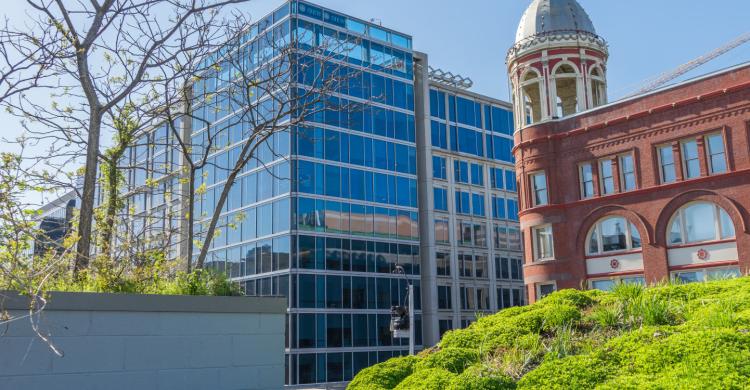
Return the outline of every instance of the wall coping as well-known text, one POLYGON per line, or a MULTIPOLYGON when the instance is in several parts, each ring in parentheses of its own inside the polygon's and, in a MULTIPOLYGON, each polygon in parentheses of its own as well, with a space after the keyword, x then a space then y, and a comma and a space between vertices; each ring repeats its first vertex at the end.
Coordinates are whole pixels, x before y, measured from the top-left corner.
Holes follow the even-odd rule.
MULTIPOLYGON (((64 292, 50 292, 48 302, 45 310, 58 311, 94 311, 127 312, 180 312, 203 313, 250 313, 273 314, 285 314, 287 309, 287 297, 255 297, 183 296, 94 293, 64 292)), ((29 310, 28 298, 15 292, 0 291, 0 310, 29 310)))

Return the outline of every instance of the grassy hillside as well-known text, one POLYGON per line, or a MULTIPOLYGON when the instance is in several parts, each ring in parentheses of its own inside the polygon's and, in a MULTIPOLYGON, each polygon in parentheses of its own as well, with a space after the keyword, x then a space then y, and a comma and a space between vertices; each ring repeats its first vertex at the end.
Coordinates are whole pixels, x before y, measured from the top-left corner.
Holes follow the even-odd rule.
POLYGON ((611 293, 569 290, 557 292, 530 306, 512 308, 479 319, 467 329, 447 332, 438 346, 413 357, 396 358, 361 371, 348 386, 350 390, 412 389, 436 390, 441 389, 740 389, 750 388, 750 277, 685 285, 671 285, 649 288, 633 285, 620 285, 611 293))

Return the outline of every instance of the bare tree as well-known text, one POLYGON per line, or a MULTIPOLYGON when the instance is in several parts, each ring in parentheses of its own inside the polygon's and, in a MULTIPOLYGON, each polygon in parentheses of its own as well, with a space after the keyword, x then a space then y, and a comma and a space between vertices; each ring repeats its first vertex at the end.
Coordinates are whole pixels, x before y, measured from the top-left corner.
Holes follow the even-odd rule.
MULTIPOLYGON (((209 249, 218 229, 232 229, 233 222, 220 227, 220 218, 233 186, 238 185, 238 178, 252 162, 272 173, 266 164, 286 157, 288 151, 277 151, 269 144, 274 134, 290 134, 292 129, 314 115, 321 115, 326 111, 339 113, 357 109, 355 104, 335 103, 330 97, 359 72, 349 70, 340 62, 359 42, 334 38, 322 40, 316 45, 302 44, 315 39, 311 36, 303 36, 283 25, 263 31, 251 39, 245 20, 228 27, 227 35, 233 36, 223 48, 201 63, 183 83, 166 83, 164 87, 166 101, 163 114, 183 160, 183 176, 186 187, 183 196, 187 270, 193 268, 194 244, 200 251, 194 263, 194 268, 204 268, 209 249), (202 172, 209 167, 227 178, 219 186, 213 209, 196 212, 196 203, 205 192, 207 178, 202 172), (209 157, 220 152, 229 152, 227 165, 214 163, 209 157), (203 221, 203 231, 196 235, 195 228, 198 221, 203 221), (272 156, 267 162, 261 155, 272 156)), ((291 177, 276 177, 280 180, 291 180, 291 177)))
MULTIPOLYGON (((79 237, 74 271, 87 267, 90 259, 96 183, 103 135, 112 131, 117 109, 127 102, 146 104, 153 101, 153 83, 165 76, 164 66, 177 60, 187 52, 203 50, 225 40, 221 10, 227 6, 249 0, 111 0, 70 2, 59 0, 27 0, 33 18, 24 30, 11 31, 13 37, 21 37, 15 55, 19 55, 34 64, 33 48, 42 47, 50 60, 44 70, 61 81, 53 96, 53 102, 23 95, 11 104, 13 111, 26 119, 27 132, 50 145, 51 156, 63 160, 56 162, 61 172, 69 168, 69 161, 84 161, 80 217, 78 228, 79 237), (58 103, 64 98, 65 104, 58 103)), ((181 72, 178 68, 170 67, 173 72, 166 77, 174 77, 181 72)))
POLYGON ((41 38, 33 37, 21 32, 15 31, 9 27, 9 21, 6 19, 0 29, 0 103, 4 102, 16 95, 37 88, 50 86, 47 79, 49 75, 48 71, 51 64, 51 57, 49 52, 42 44, 51 40, 53 32, 48 31, 42 32, 41 38))

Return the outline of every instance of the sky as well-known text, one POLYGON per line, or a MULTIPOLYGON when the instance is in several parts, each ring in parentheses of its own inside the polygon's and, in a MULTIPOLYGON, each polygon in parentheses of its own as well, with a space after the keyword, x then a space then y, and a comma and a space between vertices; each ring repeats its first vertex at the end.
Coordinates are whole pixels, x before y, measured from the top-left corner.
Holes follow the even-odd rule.
MULTIPOLYGON (((628 95, 650 80, 723 45, 750 30, 747 17, 750 13, 750 0, 578 0, 590 16, 599 34, 609 42, 608 85, 610 101, 628 95)), ((376 19, 384 26, 413 36, 415 50, 428 53, 431 65, 473 79, 473 91, 504 100, 509 100, 505 60, 506 51, 513 43, 519 20, 531 0, 312 0, 318 4, 365 20, 376 19)), ((682 80, 750 61, 750 42, 683 76, 682 80)), ((281 4, 283 0, 252 0, 238 7, 256 21, 281 4)), ((23 0, 5 0, 0 15, 17 24, 22 24, 29 6, 23 0)), ((0 137, 15 138, 20 132, 16 119, 0 112, 0 137)), ((0 152, 10 147, 0 144, 0 152)))

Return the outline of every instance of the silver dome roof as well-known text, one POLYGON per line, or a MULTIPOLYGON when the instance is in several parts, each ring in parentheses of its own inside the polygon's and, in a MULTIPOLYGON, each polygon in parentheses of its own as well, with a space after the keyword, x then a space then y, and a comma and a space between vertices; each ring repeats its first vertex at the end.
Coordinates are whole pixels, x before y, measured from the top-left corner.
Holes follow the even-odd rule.
POLYGON ((533 1, 522 17, 517 31, 516 40, 516 44, 520 42, 538 35, 544 35, 557 32, 581 32, 597 35, 594 26, 589 16, 576 0, 533 0, 533 1))

